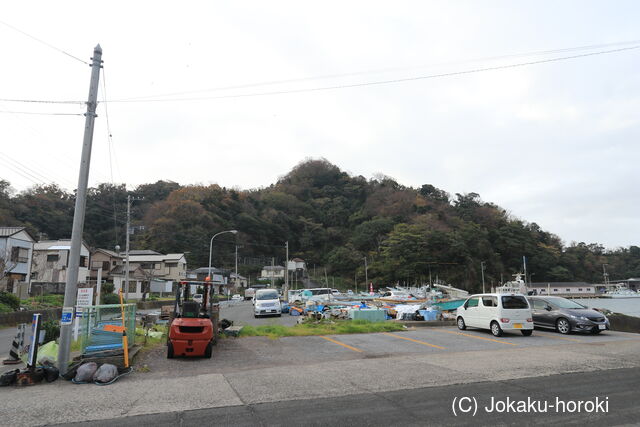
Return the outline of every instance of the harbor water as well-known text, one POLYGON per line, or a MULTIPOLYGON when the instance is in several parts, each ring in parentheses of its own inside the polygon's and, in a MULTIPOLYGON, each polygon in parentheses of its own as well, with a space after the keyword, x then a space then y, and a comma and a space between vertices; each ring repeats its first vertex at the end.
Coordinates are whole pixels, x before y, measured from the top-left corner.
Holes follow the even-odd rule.
POLYGON ((640 317, 640 298, 619 298, 615 299, 609 298, 573 298, 574 301, 591 308, 601 308, 609 310, 613 312, 624 314, 631 316, 640 317))

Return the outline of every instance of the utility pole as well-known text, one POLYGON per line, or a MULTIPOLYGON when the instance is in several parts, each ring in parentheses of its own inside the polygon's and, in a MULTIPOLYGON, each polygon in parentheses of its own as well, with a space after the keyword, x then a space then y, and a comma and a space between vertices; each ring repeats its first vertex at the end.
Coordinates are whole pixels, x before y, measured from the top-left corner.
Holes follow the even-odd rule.
POLYGON ((287 300, 288 302, 289 279, 289 271, 288 267, 289 263, 289 248, 288 241, 286 241, 285 244, 286 251, 285 268, 285 279, 284 290, 283 294, 286 302, 287 300))
POLYGON ((367 288, 368 289, 369 284, 368 281, 368 272, 367 259, 365 255, 364 259, 365 269, 365 292, 367 288))
MULTIPOLYGON (((76 301, 77 284, 80 264, 80 254, 85 214, 87 190, 91 156, 94 125, 96 113, 101 63, 102 50, 99 44, 94 49, 92 60, 92 68, 87 106, 87 111, 85 115, 85 125, 77 192, 76 197, 71 241, 63 307, 63 312, 70 309, 73 317, 73 311, 76 301)), ((61 324, 60 341, 58 355, 58 365, 60 372, 63 376, 67 372, 71 343, 72 323, 61 324)))
POLYGON ((238 246, 236 243, 235 248, 235 287, 238 288, 239 279, 238 272, 238 246))
POLYGON ((130 239, 130 215, 131 197, 129 194, 127 197, 127 210, 126 233, 126 245, 125 249, 126 253, 125 270, 125 301, 128 301, 129 285, 129 265, 130 259, 129 261, 130 239))
POLYGON ((485 261, 482 261, 481 264, 482 285, 482 292, 485 293, 485 281, 484 277, 485 265, 485 261))
POLYGON ((274 267, 275 261, 274 257, 272 257, 272 261, 271 266, 272 266, 271 275, 271 288, 275 288, 274 283, 275 273, 275 269, 274 267))
POLYGON ((609 265, 607 264, 602 264, 603 270, 603 275, 604 283, 605 285, 609 285, 609 281, 608 276, 609 276, 606 270, 606 265, 609 265))

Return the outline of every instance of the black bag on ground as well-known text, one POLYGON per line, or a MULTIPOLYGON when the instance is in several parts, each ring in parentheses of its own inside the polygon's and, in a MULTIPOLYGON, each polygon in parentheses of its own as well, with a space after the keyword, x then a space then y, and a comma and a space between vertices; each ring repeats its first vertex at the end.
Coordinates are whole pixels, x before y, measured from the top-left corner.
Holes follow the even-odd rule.
POLYGON ((1 375, 0 376, 0 386, 8 386, 16 383, 17 375, 19 373, 19 369, 17 369, 10 371, 6 372, 1 375))
POLYGON ((50 383, 58 379, 59 375, 59 369, 52 365, 44 365, 43 367, 45 375, 45 380, 49 383, 50 383))

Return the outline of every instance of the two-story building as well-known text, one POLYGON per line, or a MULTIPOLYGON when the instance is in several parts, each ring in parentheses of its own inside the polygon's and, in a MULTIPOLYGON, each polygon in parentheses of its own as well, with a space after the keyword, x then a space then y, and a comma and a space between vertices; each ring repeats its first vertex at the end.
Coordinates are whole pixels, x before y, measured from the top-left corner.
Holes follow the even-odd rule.
POLYGON ((277 265, 275 266, 265 266, 262 268, 261 275, 260 279, 266 280, 267 279, 284 279, 285 275, 285 267, 277 265))
MULTIPOLYGON (((151 250, 129 250, 129 283, 128 298, 133 299, 141 299, 144 293, 159 292, 171 292, 177 282, 187 279, 187 266, 185 254, 164 254, 151 250)), ((126 273, 126 253, 120 253, 122 264, 110 271, 116 293, 122 286, 124 293, 128 292, 125 285, 126 273)))
MULTIPOLYGON (((31 271, 31 286, 30 293, 34 295, 47 294, 64 294, 69 265, 69 260, 71 244, 71 239, 66 239, 62 240, 56 240, 40 241, 34 244, 31 271)), ((89 277, 89 263, 90 253, 88 245, 84 242, 81 243, 78 279, 78 284, 87 284, 89 277)))
POLYGON ((124 264, 124 257, 117 253, 106 249, 96 248, 91 252, 91 256, 90 279, 93 281, 97 280, 98 270, 102 268, 102 280, 113 282, 113 277, 111 273, 116 267, 124 264))
POLYGON ((0 227, 0 291, 4 291, 12 293, 18 293, 19 285, 24 284, 28 293, 28 289, 31 275, 31 267, 35 238, 23 227, 0 227))
POLYGON ((288 270, 291 271, 301 270, 302 271, 306 270, 306 265, 305 261, 299 258, 294 258, 288 261, 288 270))

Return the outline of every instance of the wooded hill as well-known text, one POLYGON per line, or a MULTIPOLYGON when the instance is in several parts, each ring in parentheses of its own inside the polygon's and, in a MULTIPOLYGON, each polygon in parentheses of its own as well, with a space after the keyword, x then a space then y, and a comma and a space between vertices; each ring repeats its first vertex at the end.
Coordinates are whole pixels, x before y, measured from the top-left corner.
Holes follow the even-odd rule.
MULTIPOLYGON (((527 257, 527 269, 534 274, 533 281, 583 281, 598 283, 602 282, 602 264, 607 264, 612 280, 640 276, 640 247, 606 249, 600 244, 572 243, 566 246, 558 236, 543 230, 538 225, 510 216, 505 209, 485 201, 476 193, 452 195, 429 184, 417 188, 405 187, 390 177, 380 176, 368 180, 361 176, 351 176, 325 160, 309 160, 301 163, 276 183, 266 188, 242 191, 211 185, 182 185, 166 181, 142 185, 130 192, 122 185, 103 184, 89 190, 84 236, 89 245, 111 249, 118 243, 124 249, 126 200, 128 194, 143 199, 132 204, 133 226, 144 226, 144 230, 137 229, 132 239, 133 249, 151 249, 165 253, 186 252, 190 268, 208 265, 210 237, 218 231, 237 229, 239 235, 224 234, 214 241, 213 266, 232 267, 236 242, 240 247, 241 272, 252 274, 274 257, 281 265, 284 261, 284 242, 289 240, 290 256, 303 258, 311 269, 315 266, 344 282, 353 283, 356 274, 360 283, 364 282, 364 256, 368 257, 368 277, 377 284, 428 282, 430 275, 467 289, 476 290, 480 287, 480 261, 486 261, 485 279, 488 284, 496 284, 522 269, 522 255, 527 257)), ((70 238, 75 197, 55 185, 37 186, 13 195, 8 181, 0 181, 0 226, 25 225, 37 238, 40 233, 51 239, 70 238)))

